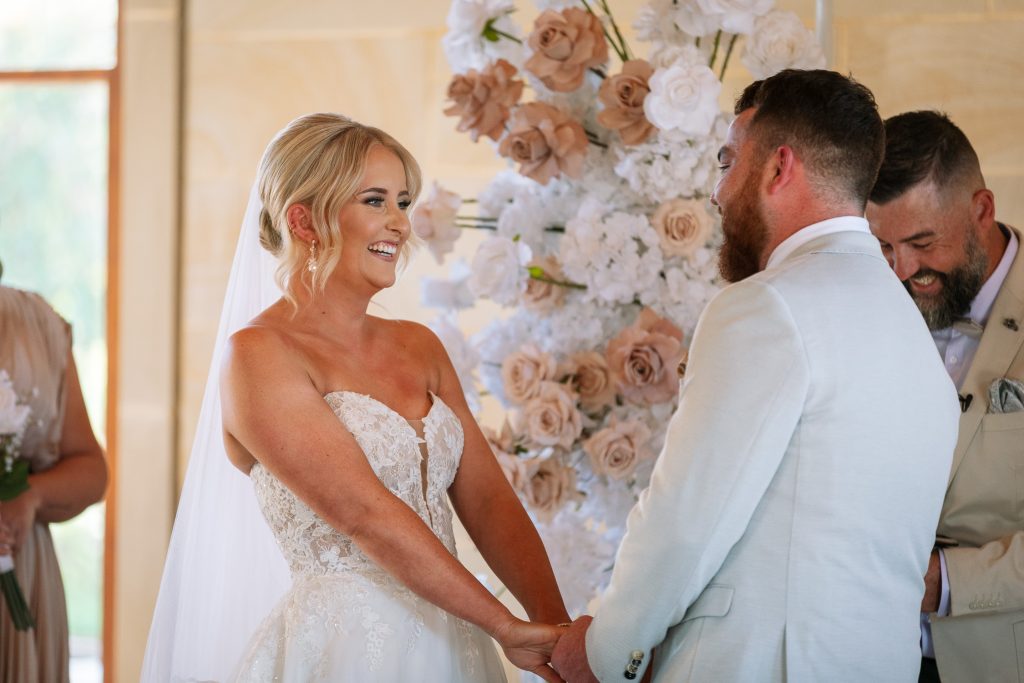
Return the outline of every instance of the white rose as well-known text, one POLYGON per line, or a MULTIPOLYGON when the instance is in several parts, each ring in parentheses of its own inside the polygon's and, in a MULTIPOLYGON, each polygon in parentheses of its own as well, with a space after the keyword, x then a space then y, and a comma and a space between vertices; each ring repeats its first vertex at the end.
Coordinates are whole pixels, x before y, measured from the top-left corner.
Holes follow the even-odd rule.
POLYGON ((747 40, 741 60, 755 79, 767 78, 787 68, 808 69, 824 68, 825 58, 814 34, 805 27, 797 15, 789 11, 776 10, 756 20, 753 33, 747 40))
POLYGON ((523 46, 510 39, 503 38, 494 43, 482 37, 487 23, 493 20, 492 27, 518 38, 522 33, 508 15, 516 8, 511 0, 453 0, 447 18, 448 31, 442 39, 442 46, 453 73, 464 73, 470 69, 481 69, 498 58, 504 58, 517 67, 522 60, 523 46))
POLYGON ((676 130, 694 137, 706 136, 710 131, 720 110, 718 100, 721 84, 712 70, 703 64, 695 65, 676 64, 667 68, 657 70, 649 81, 651 92, 644 101, 644 111, 649 121, 662 130, 676 130))
POLYGON ((0 435, 13 434, 20 434, 24 427, 31 409, 25 405, 18 405, 18 397, 6 370, 0 370, 0 435))
POLYGON ((482 243, 474 256, 469 284, 471 289, 476 296, 489 298, 503 305, 511 305, 515 303, 520 293, 525 290, 529 272, 526 267, 532 256, 530 248, 521 242, 515 242, 502 236, 492 236, 482 243))

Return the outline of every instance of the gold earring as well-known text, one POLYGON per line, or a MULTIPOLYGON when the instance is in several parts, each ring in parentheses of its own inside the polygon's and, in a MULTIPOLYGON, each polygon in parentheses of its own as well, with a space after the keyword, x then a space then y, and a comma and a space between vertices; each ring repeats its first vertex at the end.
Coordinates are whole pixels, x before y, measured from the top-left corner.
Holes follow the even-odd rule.
POLYGON ((309 249, 309 256, 306 265, 308 272, 315 274, 318 268, 318 265, 316 255, 316 240, 312 240, 309 249))

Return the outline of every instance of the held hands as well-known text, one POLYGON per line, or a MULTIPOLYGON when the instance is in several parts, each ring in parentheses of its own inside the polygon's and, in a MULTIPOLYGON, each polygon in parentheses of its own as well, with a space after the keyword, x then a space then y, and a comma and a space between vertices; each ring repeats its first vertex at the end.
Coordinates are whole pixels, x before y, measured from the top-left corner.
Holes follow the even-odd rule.
POLYGON ((585 637, 593 617, 584 615, 576 620, 569 628, 564 630, 553 651, 551 663, 552 667, 567 683, 598 683, 587 661, 585 637))
POLYGON ((512 619, 495 630, 494 637, 501 646, 508 660, 519 668, 532 673, 551 683, 563 683, 563 681, 549 665, 554 648, 559 639, 567 630, 566 628, 545 624, 512 619))

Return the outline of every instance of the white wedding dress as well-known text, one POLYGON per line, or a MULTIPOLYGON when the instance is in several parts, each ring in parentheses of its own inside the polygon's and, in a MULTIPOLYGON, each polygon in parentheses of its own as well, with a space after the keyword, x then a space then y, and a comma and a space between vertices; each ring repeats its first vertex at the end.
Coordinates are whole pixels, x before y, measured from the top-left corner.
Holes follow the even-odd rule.
MULTIPOLYGON (((256 464, 249 473, 259 504, 288 563, 294 583, 253 636, 235 675, 237 681, 415 681, 445 683, 506 681, 493 641, 481 629, 453 616, 405 588, 360 551, 351 539, 332 528, 260 464, 256 464)), ((452 554, 456 555, 447 490, 453 480, 462 455, 464 431, 456 415, 437 397, 431 394, 432 406, 420 430, 393 410, 370 396, 345 391, 329 393, 324 399, 355 438, 381 482, 420 516, 452 554)))

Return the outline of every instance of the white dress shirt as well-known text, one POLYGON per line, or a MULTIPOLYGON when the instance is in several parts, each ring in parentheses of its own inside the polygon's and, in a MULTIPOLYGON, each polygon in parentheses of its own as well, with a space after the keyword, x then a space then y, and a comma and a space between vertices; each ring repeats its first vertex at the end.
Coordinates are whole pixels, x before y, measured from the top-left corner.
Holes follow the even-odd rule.
MULTIPOLYGON (((952 326, 931 332, 948 373, 959 391, 962 385, 980 342, 980 337, 973 337, 952 326)), ((986 325, 996 298, 1010 269, 1019 247, 1018 239, 1013 231, 1008 231, 1009 240, 999 264, 984 284, 972 302, 969 312, 970 320, 978 324, 983 329, 986 325)), ((950 597, 946 563, 944 553, 940 548, 939 553, 941 580, 940 604, 936 613, 940 616, 948 616, 950 611, 950 597)), ((922 613, 922 652, 925 657, 935 658, 928 613, 922 613)))
POLYGON ((780 263, 789 255, 805 244, 821 236, 844 231, 858 231, 870 234, 869 224, 865 218, 858 216, 839 216, 815 223, 800 229, 779 244, 769 257, 765 269, 769 270, 780 263))

